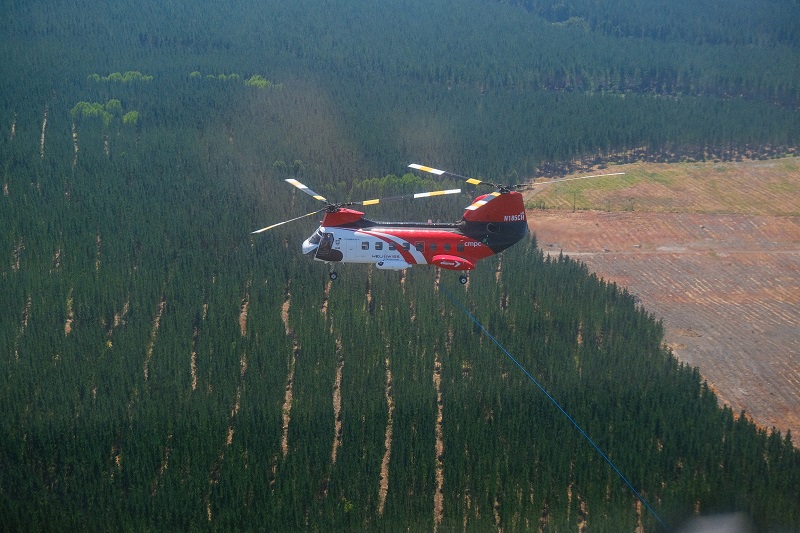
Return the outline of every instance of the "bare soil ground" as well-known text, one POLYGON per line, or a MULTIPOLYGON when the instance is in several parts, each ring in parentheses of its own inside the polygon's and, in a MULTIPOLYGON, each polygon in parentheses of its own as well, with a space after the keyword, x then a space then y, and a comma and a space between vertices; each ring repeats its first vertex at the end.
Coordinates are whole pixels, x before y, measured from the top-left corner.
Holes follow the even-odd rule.
POLYGON ((611 171, 624 171, 626 176, 543 186, 528 195, 528 206, 544 204, 548 209, 529 209, 529 223, 544 253, 563 253, 586 263, 599 276, 627 288, 647 309, 665 322, 665 340, 679 359, 697 367, 722 400, 738 412, 744 409, 758 425, 800 435, 800 158, 790 158, 771 161, 693 164, 638 164, 615 167, 611 171))
POLYGON ((391 458, 391 454, 393 433, 393 424, 394 402, 392 389, 393 385, 390 360, 388 353, 385 359, 385 369, 386 381, 385 394, 387 402, 388 413, 385 434, 385 449, 381 465, 379 489, 378 513, 379 517, 383 515, 389 487, 389 463, 391 458))
POLYGON ((437 398, 437 413, 435 429, 435 443, 436 457, 435 478, 436 488, 434 494, 434 526, 433 531, 436 532, 443 519, 444 499, 443 491, 444 481, 443 454, 444 454, 443 421, 443 395, 441 385, 441 372, 442 364, 438 352, 437 352, 434 359, 433 382, 435 387, 437 398))

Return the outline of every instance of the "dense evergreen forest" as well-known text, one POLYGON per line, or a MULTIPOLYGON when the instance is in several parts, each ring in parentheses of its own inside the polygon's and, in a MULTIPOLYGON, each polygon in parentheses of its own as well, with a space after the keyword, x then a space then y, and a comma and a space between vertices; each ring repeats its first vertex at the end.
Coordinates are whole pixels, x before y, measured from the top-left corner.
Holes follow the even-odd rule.
MULTIPOLYGON (((403 173, 408 162, 428 163, 464 174, 514 182, 573 166, 646 158, 674 160, 775 156, 795 152, 800 138, 800 9, 796 1, 661 2, 405 1, 378 3, 359 0, 195 2, 120 0, 103 5, 85 0, 57 3, 33 0, 0 6, 0 355, 3 377, 0 387, 0 521, 7 530, 529 530, 658 531, 662 526, 558 411, 441 292, 439 280, 514 354, 597 442, 670 528, 697 514, 743 511, 760 530, 800 528, 800 455, 789 434, 757 427, 744 415, 720 406, 696 369, 680 364, 663 345, 661 324, 622 289, 599 280, 577 261, 542 256, 533 238, 480 265, 463 288, 450 273, 420 266, 402 274, 348 264, 331 285, 323 266, 301 257, 299 243, 316 227, 312 219, 254 237, 250 230, 318 207, 280 181, 296 176, 333 200, 397 194, 457 185, 403 173)), ((376 208, 370 217, 457 220, 470 195, 376 208)))

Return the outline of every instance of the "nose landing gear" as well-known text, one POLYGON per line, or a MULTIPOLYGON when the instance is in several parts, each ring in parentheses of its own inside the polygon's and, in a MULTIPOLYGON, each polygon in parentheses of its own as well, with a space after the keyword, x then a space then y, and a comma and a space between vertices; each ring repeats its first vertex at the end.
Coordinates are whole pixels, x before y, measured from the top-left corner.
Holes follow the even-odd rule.
POLYGON ((459 282, 463 285, 467 283, 467 277, 465 274, 461 274, 459 277, 459 282))
POLYGON ((331 281, 335 281, 338 277, 338 273, 334 269, 334 263, 329 261, 326 261, 326 266, 328 267, 329 271, 329 277, 331 281))

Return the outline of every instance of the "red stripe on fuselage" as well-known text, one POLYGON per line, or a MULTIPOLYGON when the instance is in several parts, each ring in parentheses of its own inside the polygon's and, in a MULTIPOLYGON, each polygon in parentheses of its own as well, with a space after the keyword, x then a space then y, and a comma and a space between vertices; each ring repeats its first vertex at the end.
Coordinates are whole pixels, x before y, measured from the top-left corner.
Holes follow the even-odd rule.
POLYGON ((423 243, 424 249, 420 252, 429 265, 435 255, 446 254, 465 258, 473 264, 479 260, 494 255, 492 251, 487 245, 466 236, 458 232, 438 229, 385 227, 369 227, 354 231, 356 235, 361 234, 380 239, 385 242, 395 244, 397 250, 408 264, 419 264, 410 251, 403 250, 402 244, 407 241, 413 251, 417 243, 423 243), (436 244, 436 249, 431 251, 431 244, 436 244), (450 250, 445 249, 445 244, 450 244, 450 250), (459 245, 463 245, 463 250, 459 250, 459 245))

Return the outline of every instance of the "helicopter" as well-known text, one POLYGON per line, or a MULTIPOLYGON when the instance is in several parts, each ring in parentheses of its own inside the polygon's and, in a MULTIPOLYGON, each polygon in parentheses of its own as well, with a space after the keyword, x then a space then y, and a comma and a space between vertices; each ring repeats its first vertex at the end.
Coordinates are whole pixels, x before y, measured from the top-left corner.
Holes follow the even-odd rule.
POLYGON ((462 189, 450 189, 388 198, 340 203, 332 203, 297 180, 289 178, 285 181, 318 201, 326 203, 326 207, 252 232, 258 234, 282 225, 324 212, 320 226, 302 244, 303 255, 328 264, 330 280, 337 280, 338 274, 332 266, 337 263, 351 263, 374 264, 379 270, 404 270, 415 265, 430 264, 447 270, 460 271, 459 282, 464 285, 468 281, 466 272, 474 269, 478 261, 502 252, 527 236, 529 231, 522 194, 517 191, 529 185, 500 185, 417 164, 410 164, 410 168, 439 176, 446 176, 463 180, 472 185, 488 185, 494 188, 493 192, 477 196, 465 209, 460 221, 452 223, 426 222, 384 222, 367 219, 364 212, 350 208, 357 205, 364 206, 374 205, 383 201, 407 198, 421 198, 460 193, 462 189))

